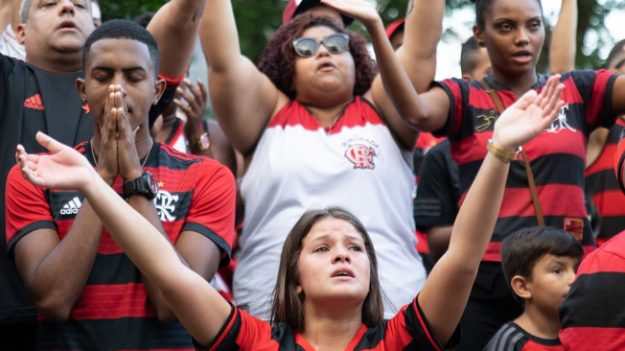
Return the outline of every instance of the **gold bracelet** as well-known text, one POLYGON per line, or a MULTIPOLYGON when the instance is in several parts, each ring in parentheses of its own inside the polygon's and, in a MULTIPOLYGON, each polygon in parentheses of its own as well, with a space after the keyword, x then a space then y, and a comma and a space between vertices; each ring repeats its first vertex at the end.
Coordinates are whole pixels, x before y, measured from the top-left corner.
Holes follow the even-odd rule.
POLYGON ((503 162, 508 164, 512 160, 516 158, 518 154, 522 149, 521 145, 514 151, 509 151, 505 150, 498 146, 494 144, 493 140, 489 139, 487 146, 487 150, 503 162))

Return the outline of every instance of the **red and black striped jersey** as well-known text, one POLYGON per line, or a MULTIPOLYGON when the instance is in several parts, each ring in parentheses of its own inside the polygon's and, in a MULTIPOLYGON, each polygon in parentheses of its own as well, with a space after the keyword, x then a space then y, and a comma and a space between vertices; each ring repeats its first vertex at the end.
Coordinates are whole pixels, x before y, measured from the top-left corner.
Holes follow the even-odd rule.
MULTIPOLYGON (((58 322, 47 320, 40 314, 37 336, 38 349, 68 349, 101 350, 122 349, 133 350, 192 349, 191 339, 180 323, 163 324, 158 321, 153 307, 149 302, 140 273, 104 228, 93 267, 81 296, 72 309, 68 322, 58 322)), ((222 266, 228 263, 234 238, 235 183, 231 172, 217 162, 204 157, 182 154, 163 144, 154 143, 143 168, 153 174, 160 187, 154 203, 166 234, 171 242, 175 244, 182 232, 191 231, 201 234, 216 244, 222 255, 222 266)), ((10 254, 20 239, 37 229, 46 228, 55 230, 61 240, 67 235, 84 200, 80 193, 74 192, 49 190, 32 185, 21 176, 18 168, 14 167, 9 174, 7 185, 7 244, 10 254)), ((84 143, 76 147, 94 165, 90 143, 84 143)), ((118 193, 122 192, 122 180, 119 176, 112 186, 118 193)))
MULTIPOLYGON (((611 111, 611 93, 616 75, 601 69, 600 71, 574 71, 562 75, 561 80, 565 87, 561 97, 564 103, 559 115, 552 125, 523 146, 531 165, 546 225, 562 228, 571 233, 589 250, 595 247, 584 203, 584 177, 586 142, 589 132, 600 126, 611 128, 615 118, 611 111)), ((485 87, 479 82, 470 82, 460 79, 450 79, 439 83, 450 99, 450 110, 446 126, 436 135, 448 135, 452 145, 452 155, 459 167, 462 201, 478 171, 487 151, 486 146, 492 135, 494 123, 498 116, 495 105, 485 87)), ((518 229, 537 225, 535 211, 528 186, 526 171, 522 160, 513 160, 511 164, 503 201, 492 239, 484 257, 485 261, 500 261, 499 244, 507 234, 518 229)), ((513 92, 494 81, 488 76, 486 80, 506 107, 518 99, 513 92)), ((540 91, 548 79, 544 76, 539 76, 535 89, 540 91)))
MULTIPOLYGON (((384 321, 375 326, 368 328, 363 324, 347 346, 346 351, 362 351, 366 350, 375 351, 406 351, 410 350, 417 351, 434 350, 438 351, 455 347, 459 341, 460 329, 456 330, 446 346, 440 345, 433 337, 428 323, 415 298, 410 304, 404 306, 392 319, 384 321)), ((233 307, 232 312, 219 333, 215 338, 215 342, 210 347, 203 347, 196 345, 198 349, 214 351, 239 350, 296 351, 315 351, 314 347, 306 340, 302 334, 294 331, 284 323, 277 323, 273 325, 257 318, 238 308, 233 307)))
POLYGON ((530 334, 514 322, 508 322, 501 327, 491 339, 483 351, 563 351, 564 349, 558 339, 545 339, 534 336, 530 334))
POLYGON ((625 293, 625 232, 621 232, 586 257, 582 262, 577 272, 577 277, 571 288, 570 292, 560 305, 560 318, 562 322, 562 328, 560 332, 560 339, 566 350, 625 350, 625 311, 623 300, 625 293))
POLYGON ((622 118, 618 118, 616 122, 609 132, 606 142, 597 158, 586 170, 586 192, 591 198, 598 210, 601 219, 600 230, 596 239, 598 247, 625 228, 625 196, 621 190, 614 172, 614 157, 618 143, 625 127, 625 122, 622 118))

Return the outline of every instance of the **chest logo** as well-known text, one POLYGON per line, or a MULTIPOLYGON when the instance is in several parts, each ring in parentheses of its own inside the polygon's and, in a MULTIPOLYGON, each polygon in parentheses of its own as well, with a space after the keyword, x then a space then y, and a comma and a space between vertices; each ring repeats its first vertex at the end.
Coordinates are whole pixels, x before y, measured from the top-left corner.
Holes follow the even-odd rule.
POLYGON ((23 104, 25 108, 43 111, 45 110, 43 102, 39 93, 36 94, 27 98, 24 102, 24 104, 23 104))
POLYGON ((490 111, 489 113, 482 115, 475 116, 477 120, 474 128, 476 132, 482 132, 489 129, 493 124, 498 117, 498 114, 493 111, 490 111))
POLYGON ((562 130, 566 129, 572 132, 576 132, 576 129, 571 126, 568 122, 567 117, 567 112, 569 108, 569 105, 564 105, 561 109, 557 118, 552 124, 546 131, 550 133, 557 133, 562 130))
POLYGON ((353 169, 375 169, 374 157, 377 156, 375 149, 371 146, 369 146, 362 144, 352 144, 348 146, 345 152, 345 156, 353 165, 353 169))
POLYGON ((59 212, 61 216, 73 216, 77 215, 82 205, 80 198, 76 197, 73 198, 63 205, 59 212))
POLYGON ((159 190, 154 200, 154 203, 161 221, 162 222, 172 222, 176 220, 175 212, 177 203, 179 199, 179 195, 174 195, 164 190, 159 190))

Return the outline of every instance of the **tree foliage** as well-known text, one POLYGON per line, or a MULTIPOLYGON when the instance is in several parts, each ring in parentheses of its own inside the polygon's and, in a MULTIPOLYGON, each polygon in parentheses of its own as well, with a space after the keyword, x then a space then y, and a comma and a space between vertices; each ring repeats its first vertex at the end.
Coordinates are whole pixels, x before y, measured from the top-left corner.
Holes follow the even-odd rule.
MULTIPOLYGON (((577 66, 581 68, 595 68, 600 67, 604 58, 601 54, 604 47, 611 47, 615 41, 623 38, 613 38, 605 26, 605 18, 612 11, 625 9, 625 0, 578 0, 579 12, 577 66)), ((284 0, 232 0, 243 53, 253 59, 257 58, 274 30, 280 25, 282 9, 287 2, 284 0)), ((147 11, 155 11, 166 1, 160 0, 122 0, 118 1, 100 0, 104 19, 117 18, 125 18, 132 19, 147 11)), ((384 22, 388 23, 404 15, 407 5, 407 0, 378 0, 378 7, 384 22)), ((474 6, 471 0, 447 0, 447 13, 469 6, 474 6)), ((443 33, 443 40, 453 40, 459 33, 449 32, 443 33)), ((551 28, 546 28, 549 33, 551 28)), ((546 43, 545 49, 549 47, 546 43)), ((356 25, 355 29, 360 30, 356 25)))

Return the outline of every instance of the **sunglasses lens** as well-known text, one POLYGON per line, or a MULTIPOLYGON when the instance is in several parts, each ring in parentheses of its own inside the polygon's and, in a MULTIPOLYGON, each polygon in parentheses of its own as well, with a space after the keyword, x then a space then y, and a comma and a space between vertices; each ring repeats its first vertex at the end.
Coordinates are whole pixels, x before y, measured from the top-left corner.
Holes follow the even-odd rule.
POLYGON ((318 44, 316 40, 309 38, 299 38, 294 41, 293 44, 294 49, 297 54, 302 57, 308 57, 312 56, 317 52, 318 44))
POLYGON ((324 42, 324 46, 328 49, 328 51, 334 54, 339 54, 344 52, 348 50, 349 40, 347 36, 342 34, 334 34, 325 38, 324 42))

